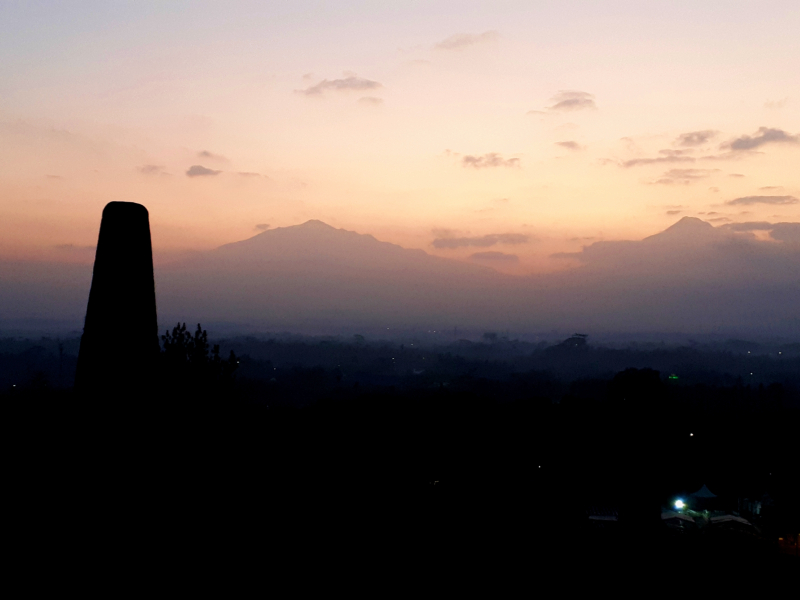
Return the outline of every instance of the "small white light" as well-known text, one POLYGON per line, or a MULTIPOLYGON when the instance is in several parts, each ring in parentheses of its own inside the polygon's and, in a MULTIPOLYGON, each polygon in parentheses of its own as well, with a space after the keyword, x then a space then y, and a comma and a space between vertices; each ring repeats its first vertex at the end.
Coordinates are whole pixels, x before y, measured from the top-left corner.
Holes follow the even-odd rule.
POLYGON ((690 437, 693 437, 694 434, 692 433, 690 433, 690 437))
POLYGON ((676 500, 674 504, 675 508, 679 510, 684 508, 685 505, 683 501, 681 500, 676 500))

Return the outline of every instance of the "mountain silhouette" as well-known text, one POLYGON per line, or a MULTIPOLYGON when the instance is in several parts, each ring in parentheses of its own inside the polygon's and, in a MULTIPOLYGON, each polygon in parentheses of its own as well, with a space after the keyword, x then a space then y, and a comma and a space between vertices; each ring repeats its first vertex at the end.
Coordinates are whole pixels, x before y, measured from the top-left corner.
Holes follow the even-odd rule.
MULTIPOLYGON (((295 226, 272 229, 156 269, 155 276, 161 329, 178 321, 214 323, 218 331, 227 322, 235 331, 282 330, 310 333, 345 331, 386 331, 386 327, 421 330, 444 328, 531 331, 549 330, 706 332, 800 334, 800 246, 788 242, 760 240, 752 234, 686 217, 661 232, 638 241, 603 241, 555 257, 571 259, 560 272, 522 277, 503 274, 487 266, 438 257, 314 220, 295 226)), ((33 315, 39 317, 81 319, 91 278, 90 266, 46 263, 0 263, 0 275, 9 285, 0 286, 0 313, 6 318, 33 315)))
POLYGON ((268 230, 245 240, 226 245, 162 269, 158 300, 168 313, 181 307, 192 307, 217 319, 246 314, 248 322, 290 327, 298 323, 323 327, 337 322, 366 327, 419 325, 479 319, 486 322, 505 321, 494 298, 497 288, 510 285, 515 279, 487 267, 434 256, 418 249, 410 249, 378 240, 372 236, 332 227, 320 221, 314 220, 299 225, 268 230))
POLYGON ((707 222, 695 217, 687 217, 682 218, 677 222, 663 231, 643 239, 642 242, 655 243, 674 243, 678 242, 689 243, 707 242, 710 239, 719 237, 723 232, 707 222))

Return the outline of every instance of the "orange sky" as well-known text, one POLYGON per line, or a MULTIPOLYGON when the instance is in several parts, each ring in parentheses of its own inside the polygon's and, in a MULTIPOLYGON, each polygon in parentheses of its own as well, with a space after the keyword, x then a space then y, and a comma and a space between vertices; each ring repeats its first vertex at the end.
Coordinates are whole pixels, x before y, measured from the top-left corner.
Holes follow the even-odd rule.
POLYGON ((0 257, 91 261, 102 208, 110 200, 140 201, 150 210, 155 250, 159 261, 253 236, 259 224, 280 227, 315 219, 443 256, 465 259, 478 252, 499 252, 519 260, 484 260, 506 271, 525 273, 563 268, 566 263, 548 257, 602 239, 643 238, 690 214, 715 222, 800 221, 800 6, 795 2, 673 2, 667 8, 614 0, 608 2, 435 2, 395 8, 360 2, 228 3, 140 3, 111 7, 101 3, 69 7, 43 2, 0 6, 0 257))

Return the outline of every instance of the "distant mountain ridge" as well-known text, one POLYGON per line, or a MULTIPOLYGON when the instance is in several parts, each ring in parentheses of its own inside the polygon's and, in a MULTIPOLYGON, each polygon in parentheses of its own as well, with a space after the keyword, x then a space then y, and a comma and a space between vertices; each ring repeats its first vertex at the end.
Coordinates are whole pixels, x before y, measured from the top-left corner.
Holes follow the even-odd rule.
MULTIPOLYGON (((565 271, 524 277, 503 274, 488 267, 431 255, 422 250, 406 248, 314 220, 299 225, 272 229, 156 269, 157 301, 160 321, 214 322, 235 324, 239 331, 282 330, 304 333, 452 327, 466 329, 542 331, 555 328, 583 331, 645 332, 649 331, 789 334, 800 330, 800 247, 792 242, 762 241, 753 235, 686 216, 661 232, 638 241, 603 241, 586 246, 582 251, 559 255, 576 260, 565 271)), ((84 318, 91 266, 47 263, 0 263, 0 312, 5 318, 35 315, 38 319, 70 314, 77 323, 84 318)))

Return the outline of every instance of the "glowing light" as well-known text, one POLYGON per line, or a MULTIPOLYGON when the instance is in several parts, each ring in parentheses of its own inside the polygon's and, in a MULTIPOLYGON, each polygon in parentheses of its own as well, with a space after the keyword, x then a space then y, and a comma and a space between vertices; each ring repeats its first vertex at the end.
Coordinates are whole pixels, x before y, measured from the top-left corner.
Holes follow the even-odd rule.
POLYGON ((676 500, 674 504, 675 508, 679 510, 684 508, 685 504, 682 500, 676 500))

